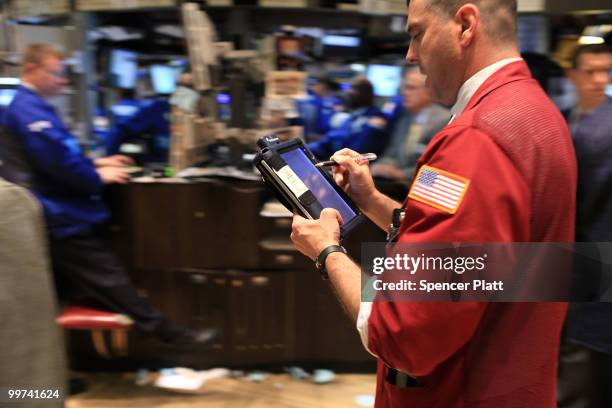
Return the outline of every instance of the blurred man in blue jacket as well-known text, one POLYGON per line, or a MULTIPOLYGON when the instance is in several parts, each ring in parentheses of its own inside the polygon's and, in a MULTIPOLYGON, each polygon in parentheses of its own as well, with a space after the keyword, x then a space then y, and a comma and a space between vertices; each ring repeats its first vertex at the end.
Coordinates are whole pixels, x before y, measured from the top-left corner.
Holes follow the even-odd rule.
POLYGON ((134 114, 121 120, 116 123, 110 135, 107 144, 108 153, 114 154, 119 152, 122 144, 132 142, 139 143, 148 140, 146 150, 139 159, 146 163, 149 162, 167 162, 168 158, 170 139, 170 106, 167 95, 164 97, 158 97, 144 101, 140 104, 134 114))
POLYGON ((331 128, 330 123, 332 116, 342 108, 343 102, 337 95, 340 86, 334 81, 325 77, 318 77, 312 88, 312 90, 315 95, 315 103, 317 115, 317 126, 316 128, 317 134, 326 134, 331 128))
MULTIPOLYGON (((582 46, 577 49, 569 75, 577 90, 577 103, 568 116, 576 153, 578 166, 578 178, 576 228, 576 242, 612 242, 612 100, 605 94, 612 68, 612 50, 603 44, 582 46)), ((612 307, 612 303, 596 303, 575 303, 570 306, 560 356, 558 402, 558 408, 581 407, 612 407, 612 307)), ((600 264, 606 264, 606 254, 591 247, 588 252, 580 251, 583 256, 578 258, 574 273, 581 282, 595 283, 595 288, 585 294, 595 297, 600 295, 597 291, 606 290, 596 286, 602 281, 600 264)))
MULTIPOLYGON (((163 340, 169 342, 186 339, 201 339, 211 333, 198 333, 176 326, 140 298, 132 286, 124 269, 112 252, 105 236, 104 223, 110 216, 100 197, 104 184, 127 183, 130 177, 123 166, 131 164, 131 159, 118 155, 91 160, 83 154, 77 140, 64 125, 53 107, 46 99, 58 95, 67 83, 62 55, 49 45, 33 44, 24 51, 21 84, 16 95, 6 111, 5 124, 7 131, 4 137, 16 138, 21 146, 29 168, 28 186, 42 204, 50 238, 50 249, 54 273, 60 297, 85 295, 115 311, 126 314, 134 319, 136 327, 146 332, 155 333, 163 340)), ((0 141, 4 145, 9 141, 0 141)))
POLYGON ((339 91, 339 84, 329 78, 322 76, 315 78, 307 97, 297 101, 297 104, 304 130, 304 134, 307 139, 313 136, 322 135, 328 132, 331 128, 331 120, 332 116, 343 109, 344 102, 337 94, 339 91))
POLYGON ((308 145, 314 155, 321 159, 327 159, 337 151, 343 148, 348 148, 361 153, 375 153, 379 155, 384 151, 388 141, 387 122, 381 110, 374 105, 374 94, 371 82, 367 78, 359 77, 352 82, 347 102, 351 112, 349 117, 343 121, 339 128, 330 130, 319 140, 308 145))

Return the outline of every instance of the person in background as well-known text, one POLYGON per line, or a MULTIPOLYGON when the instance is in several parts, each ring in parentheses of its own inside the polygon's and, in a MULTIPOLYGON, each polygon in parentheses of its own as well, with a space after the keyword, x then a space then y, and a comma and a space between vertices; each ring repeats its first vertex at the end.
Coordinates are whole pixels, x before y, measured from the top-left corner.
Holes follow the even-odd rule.
POLYGON ((446 108, 432 102, 431 94, 425 84, 426 76, 419 72, 417 67, 412 67, 405 70, 402 88, 402 95, 401 108, 393 121, 394 125, 391 130, 391 139, 382 157, 372 167, 373 176, 403 180, 410 179, 414 173, 414 167, 429 142, 435 134, 447 124, 450 118, 450 112, 446 108))
MULTIPOLYGON (((346 148, 331 156, 340 165, 334 168, 335 179, 370 219, 391 234, 392 243, 449 243, 449 249, 460 243, 573 242, 576 183, 576 161, 568 129, 558 109, 531 76, 526 64, 520 57, 517 40, 517 2, 512 0, 409 0, 407 29, 411 40, 406 59, 424 73, 434 101, 451 107, 452 121, 433 138, 417 164, 417 176, 403 205, 377 191, 368 164, 357 161, 358 153, 346 148)), ((335 209, 324 209, 317 221, 294 215, 291 237, 297 250, 316 262, 317 270, 327 275, 341 303, 357 327, 365 348, 377 358, 376 407, 430 408, 435 407, 490 407, 553 408, 556 404, 556 375, 561 330, 567 309, 567 303, 439 302, 395 302, 386 300, 389 290, 373 302, 361 302, 362 270, 339 244, 341 217, 335 209)), ((429 273, 423 268, 411 273, 429 273)))
POLYGON ((343 102, 337 95, 340 89, 339 84, 333 80, 325 77, 319 77, 313 85, 312 87, 312 91, 315 96, 316 117, 317 119, 316 133, 322 135, 328 132, 331 128, 330 122, 333 115, 343 106, 343 102))
MULTIPOLYGON (((577 103, 569 115, 578 164, 578 179, 576 225, 576 242, 612 242, 612 99, 605 94, 606 87, 609 83, 612 66, 612 50, 606 44, 579 46, 572 60, 572 68, 568 73, 577 91, 577 103)), ((612 303, 571 303, 566 323, 560 356, 558 391, 558 408, 591 408, 612 406, 612 303)), ((589 280, 600 283, 600 267, 606 254, 592 248, 586 248, 578 253, 574 273, 583 280, 589 280)), ((594 292, 588 291, 587 295, 599 296, 601 289, 597 288, 594 292)))
MULTIPOLYGON (((140 152, 132 155, 141 163, 163 163, 168 161, 170 142, 170 95, 160 93, 153 82, 147 82, 154 96, 141 101, 137 101, 131 114, 125 115, 115 122, 107 142, 107 154, 120 154, 122 144, 135 144, 140 152)), ((133 102, 127 99, 121 103, 129 109, 133 102)))
POLYGON ((158 96, 141 102, 139 107, 133 115, 117 123, 113 132, 113 144, 109 146, 109 153, 113 154, 118 153, 120 148, 123 143, 133 143, 142 144, 141 141, 146 141, 140 161, 145 162, 167 162, 168 158, 170 141, 170 105, 168 96, 158 96))
POLYGON ((571 83, 567 77, 565 71, 557 62, 547 55, 533 52, 524 52, 520 54, 527 64, 533 77, 538 81, 542 88, 552 100, 562 113, 571 108, 574 102, 574 94, 571 83))
POLYGON ((608 99, 606 95, 606 88, 610 82, 609 68, 608 64, 610 48, 605 44, 596 44, 594 45, 582 46, 577 49, 572 59, 572 67, 567 74, 576 88, 577 98, 576 104, 566 116, 571 130, 575 131, 577 126, 582 120, 590 115, 601 106, 608 99))
POLYGON ((329 131, 331 127, 330 122, 333 115, 340 109, 343 102, 337 95, 340 88, 338 83, 331 79, 323 76, 315 77, 306 97, 296 101, 300 117, 300 123, 304 128, 304 133, 306 140, 315 140, 322 135, 329 131))
POLYGON ((5 118, 6 132, 1 136, 12 140, 0 140, 2 147, 17 143, 23 153, 28 177, 19 177, 42 204, 48 233, 52 266, 60 300, 84 296, 114 311, 126 314, 134 320, 136 328, 156 335, 163 341, 176 344, 205 343, 215 334, 212 330, 197 332, 177 325, 163 316, 149 304, 140 298, 119 261, 112 252, 108 243, 106 224, 110 214, 100 198, 104 185, 128 183, 129 175, 123 167, 132 163, 128 157, 117 155, 91 160, 83 154, 77 140, 67 129, 47 99, 57 95, 67 83, 62 55, 48 44, 32 44, 25 50, 22 65, 22 84, 7 110, 5 118))
POLYGON ((135 97, 135 91, 131 89, 119 89, 120 100, 109 109, 110 123, 111 127, 109 132, 105 139, 105 146, 107 154, 117 154, 120 150, 120 146, 123 142, 121 132, 117 130, 122 128, 126 122, 128 123, 138 112, 141 106, 141 101, 138 101, 135 97))
POLYGON ((347 96, 347 104, 351 114, 340 125, 337 129, 332 129, 319 140, 308 144, 308 146, 316 157, 323 159, 327 159, 336 151, 344 147, 352 149, 362 153, 369 153, 382 154, 388 142, 388 133, 386 129, 387 122, 381 110, 374 105, 374 95, 372 83, 366 77, 357 77, 352 83, 347 96))

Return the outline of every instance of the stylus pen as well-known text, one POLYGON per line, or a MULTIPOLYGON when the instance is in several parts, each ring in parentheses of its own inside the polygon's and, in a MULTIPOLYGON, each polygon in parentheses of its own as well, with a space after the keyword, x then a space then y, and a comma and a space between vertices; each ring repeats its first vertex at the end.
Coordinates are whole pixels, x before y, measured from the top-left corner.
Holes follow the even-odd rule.
MULTIPOLYGON (((364 153, 354 158, 356 162, 366 162, 373 161, 377 159, 377 155, 374 153, 364 153)), ((324 167, 332 166, 336 166, 340 165, 336 162, 332 160, 327 160, 329 161, 323 161, 315 164, 315 166, 319 168, 324 167)))

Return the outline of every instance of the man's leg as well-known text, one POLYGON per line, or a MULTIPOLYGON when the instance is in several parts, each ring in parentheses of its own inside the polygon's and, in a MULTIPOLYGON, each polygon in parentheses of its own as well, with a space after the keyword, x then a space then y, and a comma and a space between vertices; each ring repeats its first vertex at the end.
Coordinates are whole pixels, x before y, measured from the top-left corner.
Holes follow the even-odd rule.
POLYGON ((124 268, 113 253, 103 235, 96 232, 87 232, 60 239, 50 239, 50 247, 54 273, 60 285, 64 282, 70 285, 73 292, 99 302, 110 309, 130 316, 135 322, 137 329, 160 336, 163 340, 170 341, 178 334, 179 328, 173 323, 164 317, 148 303, 140 297, 132 285, 124 268))
POLYGON ((559 368, 558 395, 558 408, 591 408, 612 407, 612 355, 601 353, 566 340, 561 348, 559 368))

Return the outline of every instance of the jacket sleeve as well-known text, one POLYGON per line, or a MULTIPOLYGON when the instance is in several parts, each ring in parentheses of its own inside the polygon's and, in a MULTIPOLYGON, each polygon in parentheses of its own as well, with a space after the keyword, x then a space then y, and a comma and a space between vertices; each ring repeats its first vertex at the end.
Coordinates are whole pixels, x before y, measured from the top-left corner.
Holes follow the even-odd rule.
MULTIPOLYGON (((374 125, 369 122, 364 124, 360 131, 350 136, 346 142, 346 146, 360 153, 374 153, 378 155, 382 155, 389 141, 389 135, 386 124, 381 126, 374 125)), ((381 114, 380 116, 373 116, 370 120, 375 117, 384 120, 384 118, 381 114)))
POLYGON ((35 169, 79 192, 90 194, 98 194, 102 192, 103 185, 92 161, 84 156, 75 137, 69 133, 63 125, 59 122, 59 118, 50 112, 47 112, 43 109, 35 106, 26 111, 13 112, 12 120, 7 125, 21 137, 29 159, 35 169))
MULTIPOLYGON (((516 167, 489 136, 476 129, 455 127, 446 129, 435 139, 419 164, 426 165, 470 179, 470 183, 456 212, 452 214, 412 199, 407 200, 405 222, 406 228, 400 235, 399 242, 506 242, 528 240, 530 197, 527 186, 516 167)), ((374 302, 372 307, 367 326, 368 349, 389 366, 416 376, 427 375, 465 345, 474 334, 487 307, 487 303, 465 302, 461 303, 431 302, 374 302)))
POLYGON ((343 147, 342 141, 347 138, 348 130, 348 126, 345 122, 341 128, 337 129, 333 129, 328 132, 317 141, 309 143, 308 147, 319 160, 327 160, 338 150, 343 147))

